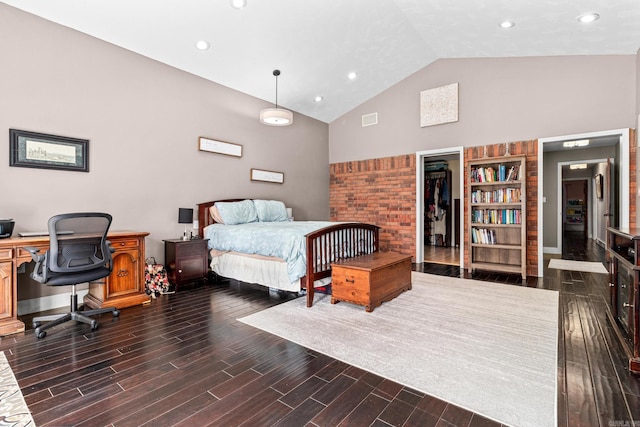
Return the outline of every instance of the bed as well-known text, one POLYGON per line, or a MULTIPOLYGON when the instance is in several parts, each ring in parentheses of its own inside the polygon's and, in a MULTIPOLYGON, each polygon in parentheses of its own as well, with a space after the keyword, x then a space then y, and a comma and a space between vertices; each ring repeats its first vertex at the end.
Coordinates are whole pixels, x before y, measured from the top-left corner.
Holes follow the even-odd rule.
POLYGON ((379 227, 371 224, 352 222, 292 221, 282 217, 281 210, 285 209, 283 202, 246 199, 223 199, 198 204, 198 235, 209 239, 210 261, 211 270, 220 276, 250 283, 254 283, 276 289, 295 292, 306 289, 307 307, 312 307, 314 299, 314 288, 329 283, 331 275, 331 263, 343 259, 379 251, 379 227), (249 218, 253 219, 249 203, 253 203, 258 215, 259 220, 243 222, 249 218), (269 243, 277 238, 287 239, 283 247, 269 243), (245 217, 245 211, 236 216, 240 206, 248 209, 245 217), (267 243, 259 243, 265 233, 267 243), (222 217, 221 213, 226 215, 226 224, 222 217), (260 252, 267 246, 266 252, 260 252), (220 212, 223 207, 226 212, 220 212), (230 208, 233 215, 229 215, 230 208))

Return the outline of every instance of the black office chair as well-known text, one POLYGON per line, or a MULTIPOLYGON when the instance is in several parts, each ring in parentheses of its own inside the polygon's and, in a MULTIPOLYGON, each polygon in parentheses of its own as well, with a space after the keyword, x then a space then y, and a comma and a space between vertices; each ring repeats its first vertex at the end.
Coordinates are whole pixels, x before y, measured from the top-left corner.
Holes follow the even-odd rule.
POLYGON ((109 276, 113 268, 112 255, 113 249, 107 239, 107 234, 113 217, 106 213, 70 213, 53 216, 48 222, 48 230, 50 238, 50 246, 44 255, 39 253, 39 249, 34 247, 25 247, 31 254, 36 263, 31 277, 38 282, 51 286, 72 286, 70 313, 37 317, 32 320, 36 338, 45 338, 47 329, 71 320, 90 324, 93 331, 99 327, 97 320, 87 317, 112 311, 114 318, 120 314, 115 307, 78 311, 76 288, 77 284, 93 281, 109 276), (49 322, 42 326, 41 322, 49 322))

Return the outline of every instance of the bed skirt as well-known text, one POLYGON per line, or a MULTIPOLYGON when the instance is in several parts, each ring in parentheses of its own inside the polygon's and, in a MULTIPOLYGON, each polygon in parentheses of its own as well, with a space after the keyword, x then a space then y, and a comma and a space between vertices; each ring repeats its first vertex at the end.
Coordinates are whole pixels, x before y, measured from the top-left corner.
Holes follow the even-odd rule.
MULTIPOLYGON (((212 251, 211 270, 220 276, 237 280, 248 283, 253 283, 284 291, 297 292, 301 291, 300 279, 292 283, 289 280, 286 261, 279 258, 249 255, 232 252, 228 252, 221 254, 212 251)), ((318 287, 325 286, 331 282, 331 277, 315 281, 314 287, 318 287)))

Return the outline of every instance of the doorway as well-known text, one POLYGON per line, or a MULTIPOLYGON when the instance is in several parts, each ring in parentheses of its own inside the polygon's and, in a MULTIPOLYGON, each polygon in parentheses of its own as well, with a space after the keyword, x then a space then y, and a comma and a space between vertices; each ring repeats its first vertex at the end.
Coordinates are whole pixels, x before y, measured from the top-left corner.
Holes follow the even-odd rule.
POLYGON ((445 149, 416 152, 416 263, 426 262, 458 266, 463 267, 463 260, 464 232, 463 228, 464 220, 464 177, 463 146, 445 149))
POLYGON ((544 270, 544 254, 562 254, 563 243, 565 240, 563 222, 563 167, 577 163, 586 163, 590 171, 587 177, 587 200, 592 202, 587 207, 588 220, 586 230, 588 242, 604 244, 606 233, 601 230, 606 219, 612 219, 612 223, 622 227, 629 227, 629 129, 615 130, 540 139, 538 143, 538 165, 539 171, 538 192, 542 197, 538 198, 538 240, 538 271, 541 276, 544 270), (611 203, 604 207, 605 200, 594 198, 595 187, 594 183, 597 175, 601 175, 610 187, 611 203), (606 166, 609 162, 614 166, 610 169, 606 166), (609 217, 614 212, 615 218, 609 217))
MULTIPOLYGON (((567 178, 567 174, 573 171, 572 169, 566 170, 563 167, 562 186, 562 211, 563 233, 563 242, 585 240, 588 236, 589 218, 588 214, 590 205, 590 200, 588 196, 588 179, 576 178, 567 178)), ((565 258, 566 249, 563 244, 563 260, 565 258)))

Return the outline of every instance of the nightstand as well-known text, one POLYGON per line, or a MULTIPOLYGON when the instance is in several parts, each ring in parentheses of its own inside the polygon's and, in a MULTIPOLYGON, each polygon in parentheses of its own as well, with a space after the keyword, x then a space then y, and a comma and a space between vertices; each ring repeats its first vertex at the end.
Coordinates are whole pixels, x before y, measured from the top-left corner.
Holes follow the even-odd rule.
POLYGON ((203 282, 207 280, 208 270, 208 249, 207 247, 208 239, 195 239, 191 240, 173 239, 164 240, 165 246, 165 261, 169 282, 176 287, 176 292, 187 285, 192 285, 198 282, 203 282))

